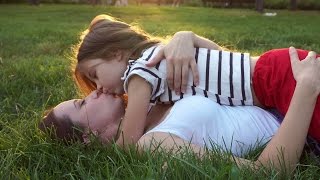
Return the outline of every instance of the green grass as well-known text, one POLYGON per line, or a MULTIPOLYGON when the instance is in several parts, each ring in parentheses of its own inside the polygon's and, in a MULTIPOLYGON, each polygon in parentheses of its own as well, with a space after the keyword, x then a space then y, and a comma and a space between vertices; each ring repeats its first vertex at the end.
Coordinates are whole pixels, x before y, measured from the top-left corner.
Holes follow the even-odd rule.
MULTIPOLYGON (((257 55, 269 49, 292 46, 306 49, 310 49, 320 52, 320 13, 314 11, 302 12, 277 11, 278 15, 274 17, 264 17, 252 10, 235 9, 187 8, 154 7, 150 6, 120 8, 110 7, 95 7, 83 5, 45 5, 34 7, 23 5, 0 5, 0 12, 0 157, 0 179, 107 179, 215 179, 235 179, 282 178, 278 173, 272 171, 265 174, 262 170, 255 173, 247 169, 238 170, 234 164, 227 160, 225 155, 218 155, 211 151, 201 162, 191 154, 175 157, 165 153, 147 153, 139 155, 133 151, 125 153, 114 147, 103 147, 97 144, 89 147, 79 144, 67 146, 46 138, 37 131, 36 125, 44 110, 64 100, 80 96, 73 83, 69 69, 70 46, 78 42, 78 34, 86 28, 91 19, 96 15, 102 13, 110 14, 130 23, 137 23, 148 32, 154 35, 161 36, 171 35, 178 30, 191 30, 214 41, 232 50, 247 51, 257 55), (167 168, 162 167, 166 162, 167 168)), ((302 163, 290 178, 297 179, 320 179, 317 159, 305 155, 302 163)), ((254 153, 247 158, 254 159, 258 153, 254 153)))

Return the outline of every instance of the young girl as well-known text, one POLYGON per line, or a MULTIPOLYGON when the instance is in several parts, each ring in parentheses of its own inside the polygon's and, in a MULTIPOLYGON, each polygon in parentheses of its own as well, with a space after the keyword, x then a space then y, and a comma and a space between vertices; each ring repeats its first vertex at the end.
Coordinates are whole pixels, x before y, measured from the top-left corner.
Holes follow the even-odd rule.
MULTIPOLYGON (((172 103, 187 96, 200 95, 207 97, 221 104, 230 105, 260 105, 259 101, 255 98, 255 94, 251 90, 251 85, 250 72, 252 73, 258 58, 250 58, 249 54, 196 48, 195 57, 199 70, 199 85, 195 85, 191 80, 188 84, 188 87, 185 93, 178 96, 167 87, 166 80, 166 61, 162 61, 153 68, 147 68, 145 65, 149 59, 155 56, 159 50, 161 40, 153 38, 141 30, 122 22, 118 21, 107 15, 99 15, 93 19, 89 28, 85 32, 77 54, 78 63, 75 69, 75 76, 80 87, 85 91, 89 91, 96 88, 106 93, 122 96, 125 92, 128 96, 128 102, 126 111, 122 126, 122 131, 117 141, 118 145, 134 144, 143 134, 150 103, 152 104, 161 103, 172 103)), ((289 105, 294 88, 295 82, 291 70, 288 49, 269 51, 259 58, 253 77, 254 88, 262 105, 276 107, 280 112, 285 113, 289 105), (271 97, 264 98, 264 91, 268 92, 272 91, 271 95, 280 94, 275 99, 271 97), (280 81, 270 81, 271 77, 275 76, 279 76, 280 81), (278 91, 277 87, 289 89, 278 91), (269 103, 269 99, 274 100, 273 104, 269 103), (270 67, 262 64, 271 63, 270 67)), ((299 51, 300 60, 307 55, 308 51, 299 51)), ((316 134, 310 134, 317 138, 316 134)), ((315 119, 320 121, 320 117, 315 119)))

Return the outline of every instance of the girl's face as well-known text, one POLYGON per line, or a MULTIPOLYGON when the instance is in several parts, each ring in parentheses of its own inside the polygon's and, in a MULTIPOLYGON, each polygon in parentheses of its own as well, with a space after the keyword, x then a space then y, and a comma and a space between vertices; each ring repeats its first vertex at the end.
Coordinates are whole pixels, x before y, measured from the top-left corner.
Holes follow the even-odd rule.
POLYGON ((58 119, 60 119, 66 116, 71 120, 73 124, 80 126, 84 130, 84 134, 95 133, 93 134, 97 135, 102 142, 108 142, 115 136, 118 129, 118 126, 124 114, 124 105, 122 99, 109 94, 105 94, 98 91, 94 91, 84 99, 76 99, 63 102, 54 108, 54 113, 58 119))
POLYGON ((79 62, 79 67, 86 77, 96 84, 98 90, 100 90, 104 93, 115 94, 120 95, 124 94, 123 83, 121 79, 127 67, 127 62, 124 60, 122 60, 120 55, 116 55, 113 59, 108 60, 100 59, 92 59, 86 60, 80 63, 79 62))

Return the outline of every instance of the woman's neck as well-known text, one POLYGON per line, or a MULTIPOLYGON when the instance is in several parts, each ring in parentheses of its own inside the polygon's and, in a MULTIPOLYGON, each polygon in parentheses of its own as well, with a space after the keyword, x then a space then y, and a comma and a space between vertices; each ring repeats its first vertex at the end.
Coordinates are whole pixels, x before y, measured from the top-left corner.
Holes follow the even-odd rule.
POLYGON ((153 106, 147 117, 147 119, 144 132, 148 132, 147 131, 152 129, 163 121, 169 112, 172 106, 173 105, 157 105, 153 106))
MULTIPOLYGON (((153 107, 149 113, 147 117, 147 122, 144 129, 144 133, 152 129, 163 121, 169 112, 172 106, 173 105, 155 105, 157 106, 153 106, 153 107)), ((118 128, 115 139, 116 140, 119 138, 122 127, 122 122, 123 118, 122 117, 118 126, 118 128)))

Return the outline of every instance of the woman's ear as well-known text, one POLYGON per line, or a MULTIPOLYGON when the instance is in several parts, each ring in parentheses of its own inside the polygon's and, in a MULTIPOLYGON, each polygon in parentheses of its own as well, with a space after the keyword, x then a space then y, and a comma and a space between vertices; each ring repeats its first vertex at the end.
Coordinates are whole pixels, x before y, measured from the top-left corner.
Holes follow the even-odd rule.
POLYGON ((106 128, 105 128, 103 132, 99 134, 99 138, 102 143, 106 144, 112 142, 114 139, 116 142, 116 139, 115 139, 117 135, 118 129, 118 125, 116 124, 112 124, 110 125, 106 128))
POLYGON ((86 144, 86 145, 92 142, 91 141, 92 136, 90 135, 94 135, 94 137, 98 137, 98 132, 96 131, 91 131, 87 129, 88 130, 85 130, 82 136, 84 144, 86 144))
POLYGON ((83 143, 87 145, 88 144, 90 143, 89 133, 88 135, 85 131, 82 136, 83 140, 83 143))

